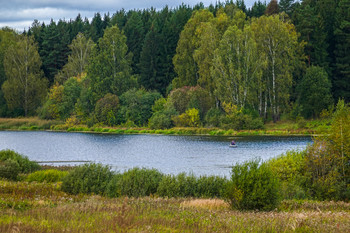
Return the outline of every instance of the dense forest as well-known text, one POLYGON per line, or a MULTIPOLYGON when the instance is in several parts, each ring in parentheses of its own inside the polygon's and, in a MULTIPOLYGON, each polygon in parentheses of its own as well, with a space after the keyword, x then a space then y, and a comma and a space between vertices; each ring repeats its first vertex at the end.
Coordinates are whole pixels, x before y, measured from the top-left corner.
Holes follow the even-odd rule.
POLYGON ((29 30, 20 33, 8 28, 1 28, 0 33, 0 117, 37 116, 47 119, 59 119, 74 124, 101 125, 147 126, 153 128, 167 128, 175 126, 211 126, 236 129, 253 129, 263 127, 264 122, 285 119, 318 118, 326 111, 332 111, 334 104, 343 99, 347 104, 350 100, 350 0, 305 0, 301 1, 285 0, 271 0, 268 4, 257 0, 251 8, 247 8, 243 0, 231 1, 206 7, 201 3, 192 7, 183 4, 175 8, 132 10, 119 10, 112 15, 96 13, 91 21, 78 15, 75 19, 52 21, 48 25, 34 20, 29 30))

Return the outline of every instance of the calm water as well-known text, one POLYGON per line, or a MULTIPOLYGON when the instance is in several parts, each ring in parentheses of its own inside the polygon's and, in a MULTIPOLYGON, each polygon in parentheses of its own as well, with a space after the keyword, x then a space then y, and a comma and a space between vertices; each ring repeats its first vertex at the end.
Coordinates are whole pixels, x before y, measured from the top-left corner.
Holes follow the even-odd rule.
MULTIPOLYGON (((221 137, 199 136, 175 136, 153 135, 117 135, 47 132, 20 132, 0 131, 0 150, 5 149, 11 149, 29 157, 29 159, 38 161, 91 161, 109 165, 115 170, 122 171, 134 167, 156 168, 165 173, 177 174, 181 172, 192 172, 196 175, 215 175, 228 176, 230 173, 230 167, 237 162, 241 162, 252 158, 259 157, 265 160, 269 158, 274 157, 292 149, 303 149, 312 141, 310 137, 274 137, 270 136, 258 137, 221 137), (230 149, 229 143, 233 138, 239 147, 230 149)), ((59 163, 58 165, 65 165, 68 163, 59 163)), ((78 164, 73 162, 67 164, 78 164)))

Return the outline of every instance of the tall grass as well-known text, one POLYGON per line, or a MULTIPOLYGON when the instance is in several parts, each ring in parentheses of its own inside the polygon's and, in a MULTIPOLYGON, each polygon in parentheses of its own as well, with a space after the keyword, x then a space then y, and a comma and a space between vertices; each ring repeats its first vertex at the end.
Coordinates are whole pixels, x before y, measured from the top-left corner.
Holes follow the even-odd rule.
POLYGON ((37 130, 50 129, 52 126, 63 123, 61 121, 51 120, 46 120, 40 119, 37 117, 29 117, 25 118, 0 118, 0 131, 1 129, 20 130, 37 130))

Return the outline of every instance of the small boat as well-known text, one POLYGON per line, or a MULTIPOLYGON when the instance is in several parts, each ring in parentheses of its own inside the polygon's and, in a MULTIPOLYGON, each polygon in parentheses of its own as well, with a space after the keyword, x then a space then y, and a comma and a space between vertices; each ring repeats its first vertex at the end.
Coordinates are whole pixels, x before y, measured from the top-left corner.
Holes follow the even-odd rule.
POLYGON ((232 148, 236 148, 237 146, 238 145, 234 145, 230 144, 229 147, 232 148))

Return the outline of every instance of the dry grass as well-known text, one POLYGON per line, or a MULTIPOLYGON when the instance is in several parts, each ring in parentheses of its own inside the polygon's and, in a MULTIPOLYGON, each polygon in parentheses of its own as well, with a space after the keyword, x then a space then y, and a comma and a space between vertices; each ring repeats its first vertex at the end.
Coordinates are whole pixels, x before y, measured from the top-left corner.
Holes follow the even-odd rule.
POLYGON ((183 201, 180 205, 181 207, 186 208, 190 207, 191 208, 196 208, 212 210, 228 210, 229 208, 229 204, 223 200, 219 199, 192 199, 194 200, 189 200, 183 201))
POLYGON ((295 232, 349 232, 350 226, 350 210, 349 203, 339 202, 301 202, 289 201, 284 203, 285 211, 260 212, 243 212, 229 210, 224 202, 218 199, 172 199, 147 197, 143 198, 118 198, 112 199, 99 196, 71 196, 59 191, 59 184, 46 184, 0 181, 0 232, 295 232))

